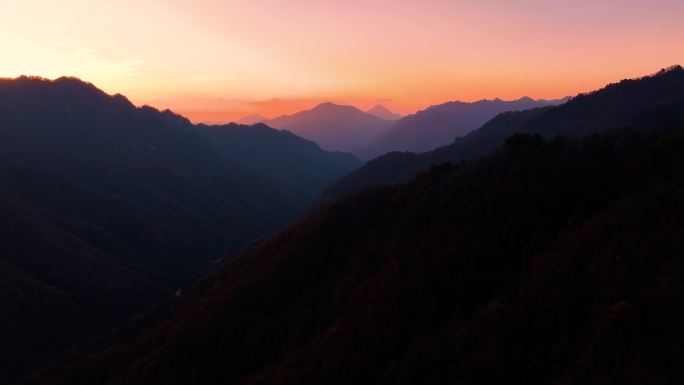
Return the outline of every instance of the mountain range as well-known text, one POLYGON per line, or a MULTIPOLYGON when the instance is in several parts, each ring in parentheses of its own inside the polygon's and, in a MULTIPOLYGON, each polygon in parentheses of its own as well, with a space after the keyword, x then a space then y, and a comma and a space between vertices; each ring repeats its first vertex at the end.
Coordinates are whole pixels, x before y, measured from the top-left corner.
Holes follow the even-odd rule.
POLYGON ((258 114, 244 117, 240 122, 251 124, 263 122, 275 128, 288 130, 300 136, 311 140, 328 150, 350 151, 361 160, 368 160, 392 151, 406 151, 423 152, 445 145, 477 128, 500 113, 507 111, 525 110, 543 106, 562 104, 568 99, 552 100, 536 100, 525 97, 514 101, 492 100, 483 100, 471 103, 461 102, 450 102, 434 106, 405 117, 395 113, 380 104, 364 112, 352 106, 335 104, 327 102, 320 104, 312 109, 268 120, 258 114))
POLYGON ((655 75, 637 79, 624 80, 590 93, 577 95, 564 104, 527 110, 502 113, 479 128, 445 146, 423 153, 391 152, 372 160, 334 183, 323 192, 326 197, 339 197, 369 186, 388 185, 406 182, 419 171, 427 169, 430 165, 446 162, 458 162, 483 156, 497 149, 510 136, 516 133, 537 133, 547 138, 559 135, 578 138, 591 133, 618 130, 628 126, 636 130, 675 126, 684 122, 683 108, 684 104, 684 71, 681 66, 674 66, 655 75))
POLYGON ((402 118, 402 115, 393 112, 383 105, 381 104, 377 104, 366 112, 384 120, 398 120, 402 118))
POLYGON ((223 260, 274 231, 308 210, 326 184, 358 166, 358 161, 349 154, 324 152, 314 143, 264 125, 242 126, 233 124, 221 126, 192 125, 188 120, 167 110, 162 112, 149 107, 135 107, 122 95, 108 95, 92 85, 73 78, 50 80, 23 77, 0 80, 0 230, 3 235, 0 263, 0 368, 1 383, 9 383, 42 365, 68 345, 101 332, 185 286, 223 260))
POLYGON ((290 131, 297 135, 315 142, 326 150, 344 151, 348 152, 363 146, 379 133, 394 123, 394 121, 382 119, 372 114, 364 112, 355 107, 347 105, 341 105, 328 102, 317 105, 312 109, 289 115, 282 116, 263 122, 274 128, 290 131))
MULTIPOLYGON (((627 81, 572 100, 567 105, 536 110, 534 126, 573 135, 545 138, 539 133, 512 134, 486 156, 472 161, 434 165, 402 185, 366 189, 319 207, 316 211, 230 261, 187 291, 132 319, 112 331, 77 348, 31 378, 30 384, 256 384, 444 384, 556 383, 579 384, 678 384, 684 379, 680 364, 684 359, 683 263, 684 237, 684 130, 681 80, 684 72, 679 68, 642 79, 627 81), (652 104, 633 109, 647 100, 652 104)), ((513 124, 522 112, 504 115, 513 124)))
POLYGON ((552 100, 536 100, 526 97, 521 99, 510 101, 504 101, 500 99, 490 100, 482 100, 470 103, 455 101, 433 106, 403 118, 390 127, 379 134, 363 147, 352 151, 359 159, 368 160, 392 151, 401 151, 424 152, 449 144, 456 139, 480 127, 501 112, 525 110, 544 106, 564 103, 568 99, 552 100))
POLYGON ((445 384, 682 384, 684 272, 684 68, 676 66, 642 78, 622 81, 590 93, 577 95, 565 104, 503 113, 449 145, 421 154, 393 152, 359 166, 350 154, 322 151, 316 144, 266 125, 195 125, 169 111, 135 107, 121 95, 107 95, 88 83, 69 78, 52 81, 30 78, 0 81, 0 226, 4 245, 0 263, 0 372, 4 383, 13 383, 31 374, 25 384, 339 384, 445 384), (349 173, 326 189, 323 200, 310 207, 323 186, 343 173, 349 173))

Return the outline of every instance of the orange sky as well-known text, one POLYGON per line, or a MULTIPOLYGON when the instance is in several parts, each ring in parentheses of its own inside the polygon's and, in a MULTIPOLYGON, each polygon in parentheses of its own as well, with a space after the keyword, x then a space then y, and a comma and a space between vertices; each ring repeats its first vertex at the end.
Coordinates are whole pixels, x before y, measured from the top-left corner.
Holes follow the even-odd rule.
POLYGON ((0 13, 0 77, 12 77, 24 74, 53 78, 65 75, 81 77, 111 93, 122 92, 135 103, 173 109, 195 121, 224 122, 255 113, 271 116, 303 109, 328 100, 368 108, 379 101, 400 113, 410 113, 425 106, 450 100, 473 100, 498 97, 510 99, 526 95, 538 98, 555 98, 590 90, 619 79, 647 74, 674 63, 684 64, 684 1, 680 0, 572 0, 488 0, 470 1, 450 0, 394 1, 252 0, 122 0, 107 2, 87 0, 27 0, 5 2, 0 13))

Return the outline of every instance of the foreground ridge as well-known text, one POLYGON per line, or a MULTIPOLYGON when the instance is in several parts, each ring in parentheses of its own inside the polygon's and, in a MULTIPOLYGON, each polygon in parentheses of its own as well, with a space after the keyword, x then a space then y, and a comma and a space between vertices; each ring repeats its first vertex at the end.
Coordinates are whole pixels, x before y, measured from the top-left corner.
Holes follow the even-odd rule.
POLYGON ((187 293, 118 328, 114 333, 77 350, 34 378, 34 384, 183 384, 191 382, 261 384, 436 383, 503 383, 546 384, 561 381, 573 383, 674 384, 683 379, 677 363, 682 361, 681 307, 677 306, 684 294, 681 284, 684 219, 684 141, 680 135, 644 136, 628 131, 618 135, 591 136, 579 142, 559 138, 545 142, 541 136, 515 135, 495 155, 482 161, 433 167, 404 186, 375 189, 347 197, 324 208, 228 263, 218 272, 202 280, 187 293))

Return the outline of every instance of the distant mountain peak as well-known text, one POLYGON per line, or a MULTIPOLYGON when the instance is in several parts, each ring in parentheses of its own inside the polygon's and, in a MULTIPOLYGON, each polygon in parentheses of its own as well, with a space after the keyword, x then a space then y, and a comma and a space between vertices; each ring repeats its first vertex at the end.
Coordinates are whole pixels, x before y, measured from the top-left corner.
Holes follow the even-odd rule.
POLYGON ((270 126, 283 130, 289 130, 297 135, 315 142, 326 150, 345 151, 350 151, 363 146, 379 133, 395 122, 386 120, 360 110, 354 106, 338 104, 331 102, 323 102, 308 110, 302 111, 289 115, 280 116, 264 122, 270 126))
POLYGON ((268 120, 268 118, 267 118, 262 115, 257 113, 258 114, 255 114, 247 115, 239 119, 236 123, 241 124, 248 125, 252 125, 260 123, 262 123, 268 120))
POLYGON ((316 107, 325 108, 340 106, 342 106, 329 101, 325 101, 327 102, 323 102, 317 105, 316 107))
POLYGON ((379 118, 386 120, 398 120, 402 118, 402 115, 393 112, 383 105, 381 104, 377 104, 366 112, 379 118))
POLYGON ((357 108, 353 106, 349 105, 338 104, 331 102, 327 101, 319 104, 314 107, 310 111, 320 112, 343 111, 355 111, 362 112, 357 108))

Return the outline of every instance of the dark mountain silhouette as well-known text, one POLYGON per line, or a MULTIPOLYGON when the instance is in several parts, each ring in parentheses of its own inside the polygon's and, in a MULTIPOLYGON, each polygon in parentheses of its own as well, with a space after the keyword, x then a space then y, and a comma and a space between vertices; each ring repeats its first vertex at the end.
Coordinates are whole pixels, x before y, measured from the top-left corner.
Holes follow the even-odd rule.
POLYGON ((287 186, 287 189, 303 196, 312 201, 318 198, 315 194, 324 189, 334 175, 342 175, 360 164, 351 154, 339 152, 326 152, 313 142, 301 138, 287 131, 276 130, 264 124, 258 124, 250 126, 234 124, 219 126, 196 125, 195 129, 198 135, 217 156, 229 164, 234 164, 245 170, 250 174, 262 175, 268 178, 275 185, 287 186))
POLYGON ((260 123, 262 123, 268 120, 269 119, 259 114, 251 114, 253 115, 248 115, 241 118, 237 123, 239 124, 248 125, 252 125, 260 123))
POLYGON ((680 384, 684 379, 680 364, 684 361, 683 259, 684 237, 684 126, 676 126, 672 137, 628 131, 615 135, 592 135, 580 141, 557 138, 547 141, 538 135, 515 135, 506 141, 501 151, 481 161, 435 166, 403 186, 371 189, 334 202, 231 261, 187 292, 118 327, 115 331, 74 350, 32 379, 31 384, 165 385, 182 384, 462 384, 680 384))
POLYGON ((364 112, 352 106, 329 103, 322 103, 312 109, 276 118, 265 122, 269 126, 290 131, 301 137, 314 141, 324 149, 328 150, 347 151, 361 147, 367 143, 380 132, 389 127, 394 122, 381 119, 373 115, 364 112))
POLYGON ((684 103, 684 71, 681 66, 673 66, 654 75, 638 79, 625 80, 590 93, 578 95, 562 105, 515 112, 502 113, 478 129, 456 140, 450 145, 420 154, 395 152, 376 158, 332 184, 323 194, 327 197, 337 197, 369 186, 386 185, 404 182, 421 170, 427 169, 430 165, 450 161, 457 162, 463 159, 470 159, 490 153, 500 146, 513 133, 538 133, 545 137, 560 135, 577 138, 587 134, 605 132, 629 126, 637 130, 676 125, 684 122, 682 107, 684 103))
POLYGON ((377 104, 372 108, 367 111, 366 112, 384 120, 398 120, 402 118, 402 115, 392 112, 388 108, 381 104, 377 104))
POLYGON ((165 297, 248 244, 265 236, 307 210, 324 185, 358 165, 352 155, 324 152, 312 142, 263 126, 193 126, 184 118, 167 111, 161 112, 149 107, 137 108, 121 95, 109 96, 92 85, 69 77, 53 81, 24 77, 0 80, 0 230, 3 248, 0 257, 0 382, 8 384, 42 364, 65 346, 101 331, 165 297))
POLYGON ((389 128, 381 133, 361 149, 355 149, 354 154, 361 159, 367 160, 392 151, 402 151, 425 152, 453 142, 455 138, 460 137, 480 127, 485 123, 500 113, 508 111, 517 111, 564 103, 568 99, 556 100, 536 100, 525 97, 514 101, 492 100, 482 100, 470 103, 456 101, 433 106, 409 116, 405 117, 389 128))

